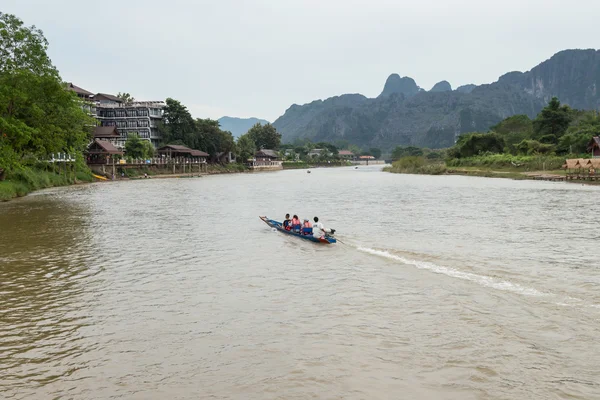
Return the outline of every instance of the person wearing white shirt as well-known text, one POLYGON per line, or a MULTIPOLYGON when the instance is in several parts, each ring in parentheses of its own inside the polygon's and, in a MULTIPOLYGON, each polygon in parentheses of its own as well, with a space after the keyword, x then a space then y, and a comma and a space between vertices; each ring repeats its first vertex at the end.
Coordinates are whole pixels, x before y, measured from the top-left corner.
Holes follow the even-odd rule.
POLYGON ((335 230, 333 229, 328 229, 324 227, 323 223, 319 222, 319 218, 318 217, 314 217, 313 232, 313 236, 318 239, 324 238, 327 233, 335 234, 335 230))

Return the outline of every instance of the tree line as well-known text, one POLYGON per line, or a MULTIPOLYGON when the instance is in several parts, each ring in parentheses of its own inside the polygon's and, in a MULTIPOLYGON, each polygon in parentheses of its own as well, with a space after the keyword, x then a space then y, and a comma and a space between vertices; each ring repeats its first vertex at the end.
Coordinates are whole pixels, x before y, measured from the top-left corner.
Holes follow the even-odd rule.
POLYGON ((512 116, 491 127, 487 133, 476 132, 461 135, 454 146, 448 150, 447 156, 451 159, 466 158, 488 153, 492 154, 505 153, 515 155, 532 155, 536 154, 555 155, 584 155, 588 150, 588 146, 593 137, 600 135, 600 119, 596 112, 573 109, 566 105, 562 105, 555 96, 542 111, 532 121, 527 115, 518 115, 512 116))
POLYGON ((83 163, 83 154, 96 121, 83 111, 82 104, 74 92, 68 91, 57 70, 47 55, 48 43, 42 31, 33 26, 28 27, 16 16, 0 12, 0 170, 10 171, 37 164, 41 160, 46 160, 54 153, 68 153, 76 156, 83 163))

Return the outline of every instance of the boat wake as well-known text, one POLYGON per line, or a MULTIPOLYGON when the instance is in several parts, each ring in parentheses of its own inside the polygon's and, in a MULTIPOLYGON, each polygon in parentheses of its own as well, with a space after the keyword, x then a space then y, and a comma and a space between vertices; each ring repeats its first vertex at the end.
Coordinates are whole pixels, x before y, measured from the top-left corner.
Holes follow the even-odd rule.
POLYGON ((359 251, 376 256, 400 262, 405 265, 413 266, 419 269, 431 271, 431 272, 467 281, 473 282, 481 286, 526 296, 539 298, 542 301, 563 307, 589 308, 600 310, 600 304, 589 303, 590 301, 575 297, 565 294, 559 295, 555 293, 541 291, 537 289, 503 279, 459 270, 451 267, 439 265, 426 261, 411 259, 391 252, 387 250, 382 250, 359 246, 350 245, 359 251))
POLYGON ((435 273, 473 282, 485 287, 489 287, 499 290, 512 292, 528 296, 540 297, 547 296, 551 296, 551 294, 545 293, 533 288, 528 287, 491 277, 468 272, 461 271, 454 268, 437 265, 429 262, 413 260, 397 255, 393 254, 388 251, 362 247, 357 247, 359 251, 401 262, 401 263, 414 266, 419 269, 428 270, 435 273))

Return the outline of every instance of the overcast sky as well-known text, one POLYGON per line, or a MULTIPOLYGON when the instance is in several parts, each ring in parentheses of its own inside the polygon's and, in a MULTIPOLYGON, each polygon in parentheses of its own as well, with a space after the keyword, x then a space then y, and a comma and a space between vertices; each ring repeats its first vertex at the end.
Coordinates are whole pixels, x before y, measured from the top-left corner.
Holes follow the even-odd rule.
POLYGON ((85 1, 81 0, 1 0, 0 11, 15 14, 27 24, 41 27, 50 43, 49 54, 64 79, 93 92, 129 92, 139 100, 163 100, 169 96, 182 101, 196 117, 218 118, 224 115, 263 118, 273 121, 292 104, 300 104, 345 93, 360 93, 373 98, 380 93, 388 74, 395 73, 414 78, 418 85, 428 90, 438 81, 447 80, 455 87, 469 83, 491 83, 507 71, 530 69, 564 48, 600 48, 599 26, 600 0, 572 0, 568 2, 555 0, 414 0, 122 0, 85 1))

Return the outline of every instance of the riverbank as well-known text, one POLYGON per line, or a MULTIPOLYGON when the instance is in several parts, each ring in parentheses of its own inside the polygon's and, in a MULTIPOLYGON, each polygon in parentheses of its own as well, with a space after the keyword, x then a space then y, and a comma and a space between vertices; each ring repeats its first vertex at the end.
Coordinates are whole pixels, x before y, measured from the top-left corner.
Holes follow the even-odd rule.
POLYGON ((355 165, 349 161, 329 162, 314 162, 308 163, 303 161, 295 162, 287 162, 283 162, 282 166, 284 170, 291 169, 301 169, 318 168, 325 167, 323 168, 345 167, 355 165))
POLYGON ((437 160, 428 160, 422 157, 405 157, 393 163, 391 167, 386 167, 383 171, 394 173, 436 175, 458 175, 521 180, 551 180, 555 181, 565 179, 567 173, 561 168, 565 158, 554 156, 515 156, 499 154, 485 156, 450 160, 445 162, 437 160))
POLYGON ((36 190, 54 187, 73 185, 74 184, 92 182, 93 178, 89 171, 62 172, 58 173, 50 171, 28 168, 24 167, 16 171, 10 171, 6 173, 6 177, 4 181, 0 181, 0 201, 7 201, 18 197, 22 197, 36 190))

